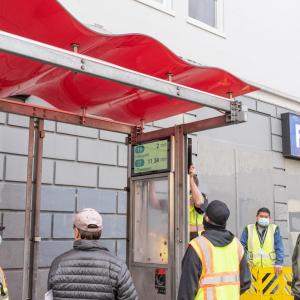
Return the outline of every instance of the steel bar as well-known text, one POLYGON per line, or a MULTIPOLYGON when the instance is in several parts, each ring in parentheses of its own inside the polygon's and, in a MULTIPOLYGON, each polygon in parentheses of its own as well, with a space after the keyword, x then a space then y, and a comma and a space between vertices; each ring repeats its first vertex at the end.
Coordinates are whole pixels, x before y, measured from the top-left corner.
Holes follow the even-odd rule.
POLYGON ((230 112, 230 104, 232 100, 188 87, 172 82, 154 77, 115 65, 102 60, 97 59, 84 55, 69 51, 56 47, 29 39, 2 31, 0 31, 0 50, 10 53, 64 68, 89 75, 106 79, 132 86, 145 90, 184 100, 220 110, 230 112))
POLYGON ((24 232, 24 238, 23 261, 23 273, 22 296, 22 300, 28 300, 29 273, 30 253, 30 244, 31 240, 30 231, 31 226, 30 225, 31 206, 32 198, 32 187, 33 165, 33 157, 34 153, 33 149, 34 137, 34 122, 33 118, 30 118, 29 129, 28 148, 27 171, 26 197, 25 204, 25 209, 24 232))
MULTIPOLYGON (((133 214, 131 214, 131 201, 130 197, 131 189, 131 171, 132 173, 131 167, 132 162, 131 153, 132 145, 129 144, 127 148, 127 186, 125 190, 126 190, 126 202, 127 206, 126 209, 127 213, 126 234, 127 239, 126 240, 126 262, 128 266, 130 262, 130 254, 129 256, 130 251, 130 247, 131 229, 131 222, 127 221, 132 219, 133 214)), ((128 136, 127 139, 129 138, 128 136)))
POLYGON ((168 138, 170 136, 174 135, 174 127, 168 127, 170 128, 166 128, 155 130, 156 131, 147 132, 137 136, 136 141, 137 144, 140 143, 152 140, 160 139, 164 138, 168 138))
MULTIPOLYGON (((226 115, 216 117, 207 119, 193 122, 184 124, 181 125, 183 129, 183 133, 186 134, 203 131, 205 130, 217 128, 230 125, 239 123, 240 122, 232 123, 226 121, 226 115)), ((163 139, 175 134, 175 127, 168 127, 170 128, 165 128, 149 132, 147 132, 137 136, 137 143, 139 143, 157 139, 163 139)))
POLYGON ((193 122, 184 124, 182 125, 184 134, 188 134, 190 133, 202 131, 230 125, 240 123, 238 122, 232 123, 226 121, 226 115, 221 115, 223 116, 220 116, 203 120, 193 122))
POLYGON ((175 287, 179 287, 180 276, 181 272, 181 262, 184 255, 188 240, 188 235, 187 212, 188 212, 186 203, 187 203, 187 160, 187 138, 184 134, 183 128, 180 124, 180 126, 175 126, 175 196, 174 200, 175 214, 175 269, 173 281, 175 285, 175 287))
POLYGON ((0 98, 0 111, 22 115, 32 117, 36 117, 42 119, 56 121, 71 124, 78 125, 111 131, 128 134, 132 132, 134 125, 114 121, 109 119, 101 118, 90 115, 85 115, 72 113, 52 108, 47 108, 30 104, 28 104, 0 98))
POLYGON ((34 166, 33 183, 34 181, 32 200, 31 241, 32 239, 31 255, 30 276, 29 295, 28 299, 33 300, 38 300, 37 295, 37 289, 38 267, 38 259, 40 236, 40 213, 41 197, 42 175, 42 158, 43 150, 44 128, 44 120, 38 119, 37 120, 35 131, 35 157, 34 166))

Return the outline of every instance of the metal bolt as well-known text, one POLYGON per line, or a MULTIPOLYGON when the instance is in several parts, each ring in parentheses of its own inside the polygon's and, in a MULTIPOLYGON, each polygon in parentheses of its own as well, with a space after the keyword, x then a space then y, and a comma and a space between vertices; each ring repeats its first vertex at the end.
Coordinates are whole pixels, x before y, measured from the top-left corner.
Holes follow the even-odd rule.
POLYGON ((73 50, 74 53, 78 53, 78 50, 80 45, 76 43, 72 43, 71 46, 73 50))
POLYGON ((166 74, 167 76, 168 81, 172 82, 173 77, 173 73, 170 73, 170 72, 166 74))
POLYGON ((45 131, 43 130, 41 131, 40 132, 40 138, 44 138, 45 136, 45 131))

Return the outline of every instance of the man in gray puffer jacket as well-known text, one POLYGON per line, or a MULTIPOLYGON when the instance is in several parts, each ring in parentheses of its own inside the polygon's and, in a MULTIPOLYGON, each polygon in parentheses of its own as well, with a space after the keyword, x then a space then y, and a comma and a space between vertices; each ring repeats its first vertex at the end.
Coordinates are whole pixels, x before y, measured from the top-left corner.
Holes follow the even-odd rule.
POLYGON ((73 249, 57 257, 52 263, 48 278, 48 289, 53 291, 53 300, 66 300, 74 299, 87 300, 91 299, 108 300, 137 300, 138 298, 131 276, 125 263, 108 251, 105 247, 101 246, 100 239, 103 227, 101 215, 95 210, 90 208, 85 208, 75 215, 73 224, 75 241, 74 242, 73 249))

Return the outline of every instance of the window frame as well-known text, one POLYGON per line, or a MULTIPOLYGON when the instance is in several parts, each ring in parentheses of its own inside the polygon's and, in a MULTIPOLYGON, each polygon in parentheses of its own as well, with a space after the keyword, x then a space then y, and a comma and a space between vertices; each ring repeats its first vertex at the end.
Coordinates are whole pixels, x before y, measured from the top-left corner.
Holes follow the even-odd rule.
POLYGON ((163 0, 163 3, 160 3, 154 0, 135 0, 135 1, 160 11, 172 16, 175 16, 175 12, 173 8, 173 4, 174 0, 163 0))
MULTIPOLYGON (((215 27, 207 24, 206 23, 196 19, 189 16, 189 10, 187 10, 188 15, 187 18, 187 23, 188 23, 202 29, 207 31, 224 38, 226 37, 224 31, 224 0, 215 0, 216 2, 216 10, 215 15, 216 25, 215 27)), ((188 0, 188 6, 190 0, 188 0)))

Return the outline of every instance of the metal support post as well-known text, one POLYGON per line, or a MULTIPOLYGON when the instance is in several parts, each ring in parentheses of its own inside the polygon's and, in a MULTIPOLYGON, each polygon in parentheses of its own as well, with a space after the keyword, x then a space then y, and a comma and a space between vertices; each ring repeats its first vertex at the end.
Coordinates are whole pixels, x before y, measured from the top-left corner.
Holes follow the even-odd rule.
POLYGON ((33 151, 34 145, 33 147, 34 139, 34 119, 30 118, 29 128, 28 149, 27 172, 26 196, 25 209, 24 233, 24 239, 23 262, 23 273, 22 296, 22 300, 27 300, 28 298, 29 269, 30 259, 30 243, 31 239, 30 230, 31 226, 30 221, 31 208, 32 194, 32 187, 33 165, 33 157, 34 153, 33 151))
MULTIPOLYGON (((127 236, 126 243, 126 261, 128 266, 130 262, 130 254, 129 256, 130 250, 130 240, 131 234, 130 229, 131 231, 131 225, 129 221, 127 220, 131 220, 132 215, 131 212, 131 200, 130 196, 131 188, 131 180, 130 182, 131 174, 131 163, 132 165, 131 156, 131 150, 132 145, 128 143, 127 150, 127 156, 128 160, 127 169, 127 186, 123 189, 126 191, 126 195, 127 199, 126 198, 127 208, 127 213, 126 236, 127 236)), ((127 141, 128 141, 130 137, 128 134, 127 141)))
POLYGON ((39 242, 41 241, 40 232, 40 209, 41 195, 42 173, 42 157, 43 149, 44 127, 44 120, 38 118, 35 123, 35 149, 34 153, 35 157, 34 166, 33 182, 32 205, 31 232, 31 248, 30 257, 29 280, 29 293, 28 299, 33 300, 38 300, 37 295, 38 264, 39 242))
POLYGON ((181 269, 181 262, 185 252, 186 246, 188 241, 187 206, 187 193, 186 189, 187 177, 186 178, 187 171, 186 138, 188 138, 184 134, 182 126, 176 126, 175 129, 175 264, 174 279, 175 287, 178 288, 180 279, 181 269))

